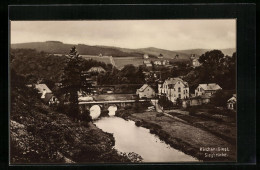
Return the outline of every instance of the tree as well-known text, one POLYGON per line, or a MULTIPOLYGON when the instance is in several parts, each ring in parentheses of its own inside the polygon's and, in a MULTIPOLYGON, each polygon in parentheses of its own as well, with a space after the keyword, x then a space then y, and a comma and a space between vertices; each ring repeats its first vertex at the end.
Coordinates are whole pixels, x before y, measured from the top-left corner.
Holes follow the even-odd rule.
POLYGON ((211 99, 211 104, 213 104, 215 106, 222 107, 226 107, 228 99, 230 99, 235 92, 236 91, 227 91, 219 90, 221 91, 217 91, 213 96, 211 99))
POLYGON ((85 74, 83 74, 83 60, 79 55, 77 52, 75 47, 72 47, 68 56, 67 59, 66 65, 63 70, 62 81, 61 80, 62 85, 61 89, 63 94, 67 95, 69 99, 69 115, 74 118, 79 118, 78 94, 78 91, 84 91, 88 93, 91 91, 91 85, 90 83, 86 81, 85 74))

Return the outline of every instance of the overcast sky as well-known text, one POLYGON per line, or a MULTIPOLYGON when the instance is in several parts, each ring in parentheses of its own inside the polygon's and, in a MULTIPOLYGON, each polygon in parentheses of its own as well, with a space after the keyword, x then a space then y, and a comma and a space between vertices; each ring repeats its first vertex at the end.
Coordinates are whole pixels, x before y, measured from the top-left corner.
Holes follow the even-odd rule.
POLYGON ((11 43, 36 42, 40 42, 52 40, 59 41, 64 43, 77 44, 97 45, 114 46, 128 48, 138 48, 153 47, 171 50, 193 49, 198 48, 212 49, 235 48, 236 46, 236 20, 230 20, 134 20, 86 21, 11 21, 11 43))

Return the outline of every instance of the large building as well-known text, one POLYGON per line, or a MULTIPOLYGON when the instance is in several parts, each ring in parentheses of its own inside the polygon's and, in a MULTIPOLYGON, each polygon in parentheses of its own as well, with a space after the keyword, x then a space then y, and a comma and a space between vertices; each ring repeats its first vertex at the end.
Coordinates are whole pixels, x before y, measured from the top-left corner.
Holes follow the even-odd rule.
POLYGON ((199 84, 199 85, 195 90, 195 96, 199 96, 206 95, 210 96, 216 92, 217 91, 222 89, 218 84, 214 83, 209 83, 211 84, 199 84))
POLYGON ((147 84, 145 84, 139 89, 137 89, 136 94, 139 95, 139 98, 153 98, 155 97, 155 93, 154 89, 147 84))
POLYGON ((163 82, 159 82, 158 87, 158 95, 166 95, 167 98, 173 102, 176 102, 177 98, 181 99, 185 99, 189 98, 189 88, 188 83, 184 81, 180 78, 168 78, 163 82))

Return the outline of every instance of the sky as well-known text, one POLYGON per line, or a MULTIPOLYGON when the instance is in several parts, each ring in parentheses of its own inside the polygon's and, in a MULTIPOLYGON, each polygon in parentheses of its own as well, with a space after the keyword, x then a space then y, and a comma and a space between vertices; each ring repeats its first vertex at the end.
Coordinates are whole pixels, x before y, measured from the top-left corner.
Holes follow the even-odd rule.
POLYGON ((11 44, 18 43, 31 42, 60 41, 64 43, 73 44, 100 45, 121 47, 124 48, 140 48, 153 47, 171 50, 180 50, 201 48, 206 49, 213 49, 236 48, 236 19, 215 19, 213 20, 100 20, 92 21, 88 20, 68 21, 11 21, 10 29, 10 36, 11 44))

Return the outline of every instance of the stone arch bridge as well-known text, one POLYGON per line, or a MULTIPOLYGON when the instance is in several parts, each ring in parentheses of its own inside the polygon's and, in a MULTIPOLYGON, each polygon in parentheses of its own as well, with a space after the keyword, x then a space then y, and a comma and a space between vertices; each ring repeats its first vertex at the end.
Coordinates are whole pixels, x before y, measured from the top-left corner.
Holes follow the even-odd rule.
MULTIPOLYGON (((105 101, 83 101, 79 102, 80 109, 83 110, 90 110, 91 107, 95 105, 98 105, 101 109, 102 110, 106 110, 111 106, 115 106, 119 109, 121 108, 125 108, 126 106, 130 106, 135 104, 136 100, 111 100, 107 101, 107 100, 105 101)), ((139 102, 151 102, 148 100, 139 100, 139 102)))

